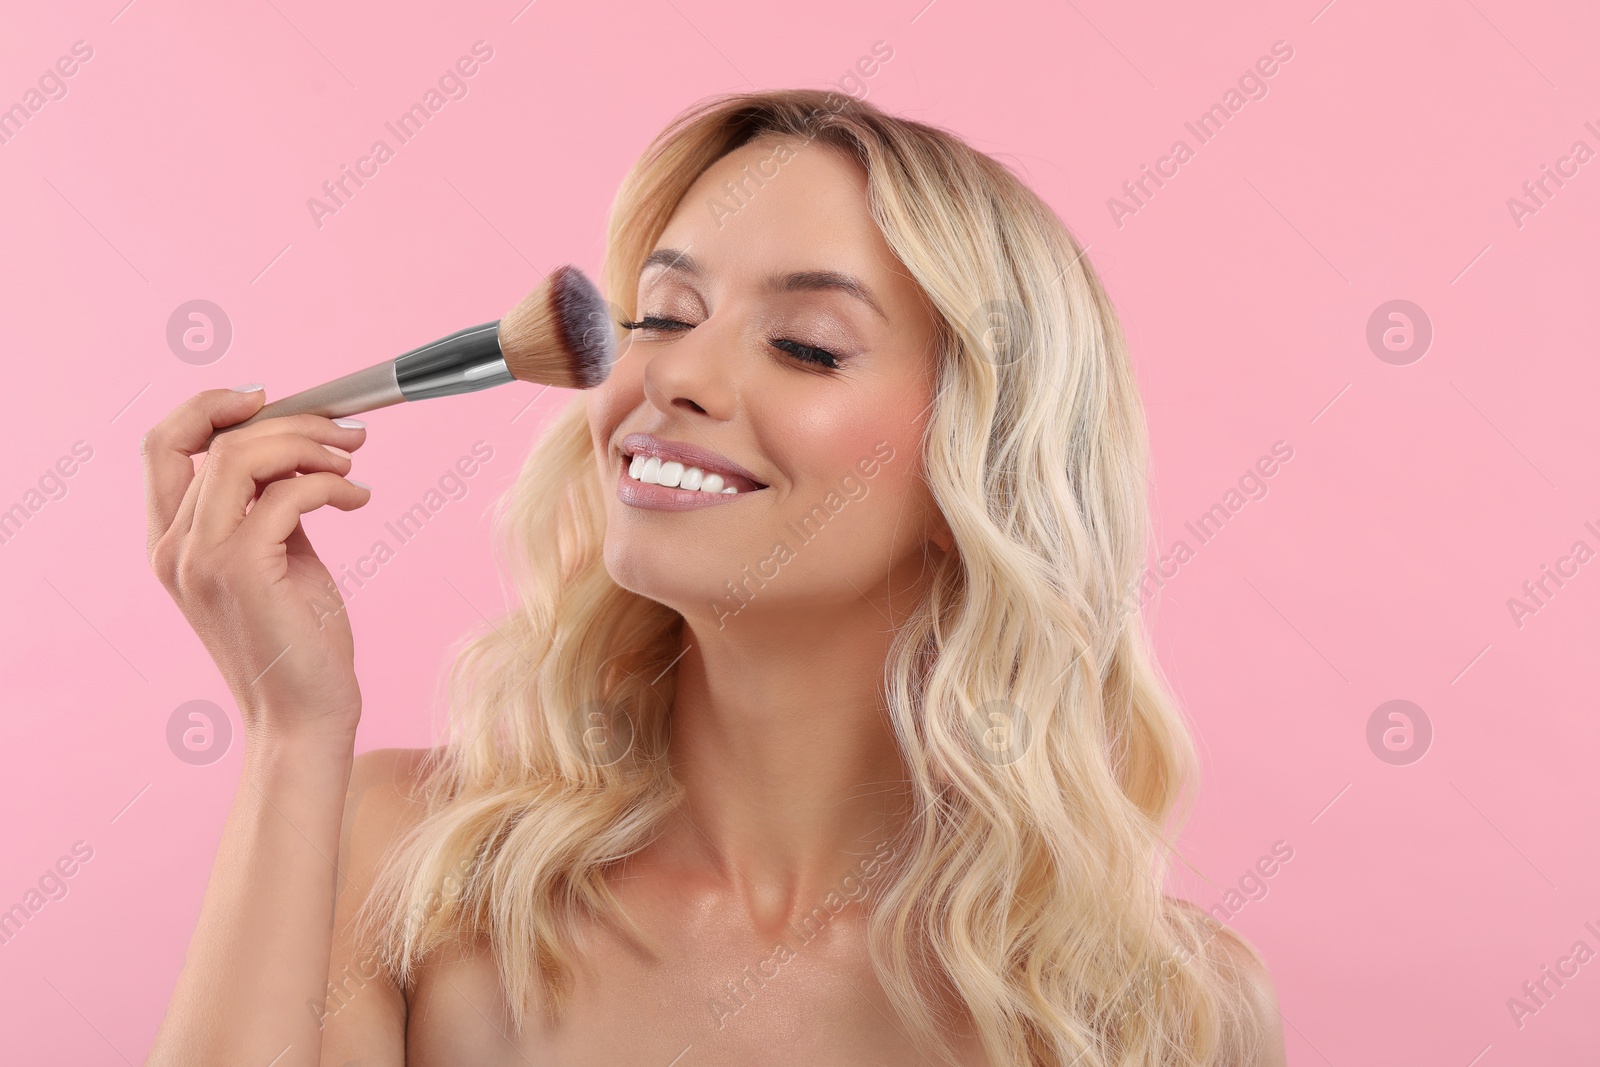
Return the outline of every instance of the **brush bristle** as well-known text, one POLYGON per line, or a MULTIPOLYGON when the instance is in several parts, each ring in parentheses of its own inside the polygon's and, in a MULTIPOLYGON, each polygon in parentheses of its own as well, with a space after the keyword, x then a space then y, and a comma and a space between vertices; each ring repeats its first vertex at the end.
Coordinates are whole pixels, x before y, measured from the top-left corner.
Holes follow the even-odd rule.
POLYGON ((503 358, 512 376, 520 380, 570 389, 589 389, 603 382, 609 373, 616 354, 616 330, 608 305, 593 282, 575 266, 564 265, 555 269, 510 312, 500 320, 498 334, 503 358))

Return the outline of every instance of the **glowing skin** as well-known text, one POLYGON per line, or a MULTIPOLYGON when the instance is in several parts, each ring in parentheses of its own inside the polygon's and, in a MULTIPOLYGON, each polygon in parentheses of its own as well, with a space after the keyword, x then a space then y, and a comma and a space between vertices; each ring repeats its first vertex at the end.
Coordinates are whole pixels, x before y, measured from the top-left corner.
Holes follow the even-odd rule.
POLYGON ((682 860, 706 864, 758 926, 782 923, 791 905, 807 902, 845 871, 847 848, 885 832, 885 792, 862 789, 903 778, 896 748, 879 714, 878 687, 892 628, 925 578, 925 554, 947 550, 950 538, 920 472, 921 436, 933 394, 935 319, 867 212, 865 172, 852 160, 819 144, 794 145, 795 155, 733 215, 720 218, 706 207, 742 169, 772 155, 774 141, 764 139, 732 153, 705 172, 685 197, 655 247, 686 251, 704 270, 698 277, 665 265, 648 266, 640 279, 637 319, 661 315, 693 329, 638 329, 605 383, 589 393, 589 415, 601 480, 607 488, 606 567, 620 585, 678 610, 688 621, 674 714, 673 755, 691 790, 682 860), (635 431, 709 448, 735 461, 768 487, 692 511, 659 510, 626 503, 616 491, 627 465, 615 445, 635 431), (871 289, 884 314, 839 291, 770 292, 763 282, 771 275, 823 270, 847 273, 871 289), (823 370, 769 343, 773 337, 822 348, 838 357, 839 370, 823 370), (803 540, 801 520, 831 494, 836 509, 803 540), (752 571, 762 579, 729 594, 752 571), (877 464, 868 478, 858 463, 877 464))
MULTIPOLYGON (((647 955, 610 929, 585 930, 582 970, 561 1024, 534 1023, 514 1048, 484 1021, 505 1018, 494 963, 480 944, 425 963, 408 1000, 389 988, 341 1013, 333 1062, 407 1018, 404 1062, 415 1065, 650 1061, 713 1064, 918 1063, 873 972, 865 941, 864 886, 890 877, 891 859, 876 848, 906 816, 905 772, 878 693, 892 635, 952 540, 920 472, 921 437, 933 389, 935 320, 866 212, 865 175, 855 162, 817 145, 805 146, 720 228, 707 203, 746 165, 770 155, 772 142, 756 142, 715 164, 686 195, 656 247, 686 250, 704 268, 698 277, 656 265, 643 275, 637 314, 681 320, 688 331, 638 330, 604 384, 588 394, 588 414, 607 513, 604 565, 620 585, 681 611, 686 622, 671 721, 670 757, 687 797, 656 839, 621 865, 609 882, 623 908, 657 941, 659 955, 647 955), (637 432, 719 453, 764 485, 685 510, 658 506, 689 494, 628 481, 621 443, 637 432), (847 273, 871 289, 884 314, 839 291, 764 292, 768 275, 821 270, 847 273), (769 344, 774 337, 829 350, 842 361, 838 371, 822 371, 769 344), (732 600, 725 585, 765 563, 761 585, 732 600), (819 503, 828 518, 809 535, 796 534, 802 520, 819 503), (820 909, 830 917, 813 936, 796 937, 820 909), (776 542, 787 542, 790 554, 772 565, 776 542)), ((985 1063, 957 1004, 947 1004, 962 1064, 985 1063)), ((415 760, 401 757, 364 768, 379 785, 413 777, 415 760)))

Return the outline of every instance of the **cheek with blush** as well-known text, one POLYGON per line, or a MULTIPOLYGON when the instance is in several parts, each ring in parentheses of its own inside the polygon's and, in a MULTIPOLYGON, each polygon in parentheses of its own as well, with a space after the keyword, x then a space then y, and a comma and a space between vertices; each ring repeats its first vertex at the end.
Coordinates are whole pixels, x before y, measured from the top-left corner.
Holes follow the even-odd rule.
POLYGON ((824 501, 844 512, 854 512, 848 523, 863 542, 882 543, 889 552, 901 551, 889 543, 917 537, 915 516, 927 508, 929 500, 926 487, 913 466, 915 455, 909 442, 893 441, 879 432, 852 436, 841 435, 831 443, 826 463, 818 463, 834 475, 821 489, 824 501))

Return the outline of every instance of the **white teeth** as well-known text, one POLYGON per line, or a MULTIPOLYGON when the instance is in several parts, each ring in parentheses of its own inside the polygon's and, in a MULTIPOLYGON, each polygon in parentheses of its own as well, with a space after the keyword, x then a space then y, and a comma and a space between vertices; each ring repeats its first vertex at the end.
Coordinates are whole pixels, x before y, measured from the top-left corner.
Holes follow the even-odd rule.
POLYGON ((662 462, 660 457, 636 455, 631 458, 628 469, 628 477, 646 484, 657 484, 667 487, 676 487, 686 490, 728 495, 738 493, 737 487, 725 485, 723 477, 715 473, 708 474, 698 467, 686 467, 679 461, 662 462))

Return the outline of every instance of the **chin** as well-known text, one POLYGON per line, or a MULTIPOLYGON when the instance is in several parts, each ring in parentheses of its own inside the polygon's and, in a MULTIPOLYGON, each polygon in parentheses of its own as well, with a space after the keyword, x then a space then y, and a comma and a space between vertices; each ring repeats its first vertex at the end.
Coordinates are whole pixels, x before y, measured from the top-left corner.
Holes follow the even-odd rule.
POLYGON ((719 580, 715 575, 692 575, 672 567, 673 554, 652 553, 636 543, 618 544, 608 534, 603 553, 604 563, 609 576, 619 587, 673 609, 681 614, 691 614, 704 609, 707 603, 716 599, 719 580))

